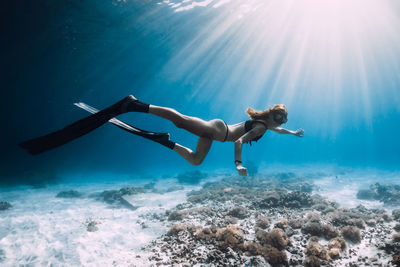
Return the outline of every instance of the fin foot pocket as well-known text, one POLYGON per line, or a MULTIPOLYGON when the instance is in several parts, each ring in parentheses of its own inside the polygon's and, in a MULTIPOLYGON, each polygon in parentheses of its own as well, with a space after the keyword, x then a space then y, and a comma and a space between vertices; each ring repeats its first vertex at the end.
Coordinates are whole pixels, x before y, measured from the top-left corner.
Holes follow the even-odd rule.
POLYGON ((171 149, 173 149, 175 145, 175 142, 172 142, 170 139, 170 134, 168 133, 161 133, 149 132, 145 132, 147 133, 142 133, 141 136, 151 140, 167 147, 171 149))
POLYGON ((149 104, 144 103, 140 101, 131 95, 130 95, 121 100, 122 103, 120 108, 121 112, 121 113, 132 112, 141 112, 148 113, 149 111, 149 104))

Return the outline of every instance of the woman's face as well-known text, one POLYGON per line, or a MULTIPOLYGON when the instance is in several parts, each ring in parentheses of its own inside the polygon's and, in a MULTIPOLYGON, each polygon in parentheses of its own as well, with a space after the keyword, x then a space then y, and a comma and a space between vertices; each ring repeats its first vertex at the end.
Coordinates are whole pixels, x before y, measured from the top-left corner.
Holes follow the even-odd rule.
POLYGON ((272 113, 273 116, 272 117, 274 122, 279 125, 283 124, 287 122, 287 113, 283 110, 273 110, 272 113))

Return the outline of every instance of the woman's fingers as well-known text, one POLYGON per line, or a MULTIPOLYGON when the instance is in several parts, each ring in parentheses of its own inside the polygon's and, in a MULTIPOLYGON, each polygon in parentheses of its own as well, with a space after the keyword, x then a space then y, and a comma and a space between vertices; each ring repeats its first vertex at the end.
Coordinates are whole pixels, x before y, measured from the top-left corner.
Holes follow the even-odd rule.
POLYGON ((302 137, 304 134, 304 130, 300 128, 300 129, 297 130, 297 136, 302 137))

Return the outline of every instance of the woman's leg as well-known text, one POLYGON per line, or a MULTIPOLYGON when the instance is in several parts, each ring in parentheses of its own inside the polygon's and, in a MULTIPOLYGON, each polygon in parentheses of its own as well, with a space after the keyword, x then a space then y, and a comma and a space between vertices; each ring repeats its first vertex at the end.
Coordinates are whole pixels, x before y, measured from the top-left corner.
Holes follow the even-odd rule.
POLYGON ((175 151, 184 158, 190 163, 194 165, 200 165, 208 153, 211 147, 212 143, 212 139, 207 138, 203 137, 200 137, 197 144, 196 151, 195 153, 190 149, 180 145, 176 143, 173 149, 175 151))
POLYGON ((153 114, 166 119, 170 120, 176 127, 184 129, 200 137, 205 137, 213 140, 216 134, 216 130, 210 122, 201 119, 196 117, 188 116, 184 115, 180 113, 174 109, 160 106, 150 105, 149 108, 149 113, 153 114))

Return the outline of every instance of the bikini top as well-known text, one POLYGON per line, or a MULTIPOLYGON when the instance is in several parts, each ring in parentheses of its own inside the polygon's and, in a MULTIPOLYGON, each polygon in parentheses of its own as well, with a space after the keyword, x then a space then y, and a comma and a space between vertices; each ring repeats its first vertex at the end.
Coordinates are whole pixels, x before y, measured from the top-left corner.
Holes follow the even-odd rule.
MULTIPOLYGON (((253 127, 254 123, 258 122, 261 123, 268 129, 268 128, 267 124, 263 121, 259 120, 249 120, 245 121, 245 131, 246 133, 250 131, 253 127)), ((258 142, 257 141, 264 135, 264 133, 260 135, 255 137, 247 142, 245 142, 250 144, 251 147, 251 142, 254 141, 258 142)))

